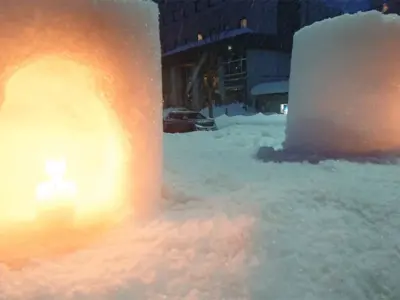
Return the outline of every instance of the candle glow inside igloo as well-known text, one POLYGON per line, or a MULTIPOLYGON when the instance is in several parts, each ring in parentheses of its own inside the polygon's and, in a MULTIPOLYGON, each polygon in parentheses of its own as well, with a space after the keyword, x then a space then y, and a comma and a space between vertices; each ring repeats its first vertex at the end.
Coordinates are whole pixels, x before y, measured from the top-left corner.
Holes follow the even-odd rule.
POLYGON ((139 218, 149 216, 157 207, 161 190, 161 106, 160 51, 158 28, 158 10, 156 4, 143 0, 115 1, 69 0, 3 1, 4 12, 0 16, 0 40, 4 46, 0 54, 1 90, 0 129, 0 232, 3 237, 0 242, 0 259, 5 261, 33 256, 39 256, 80 246, 94 236, 130 217, 139 218))

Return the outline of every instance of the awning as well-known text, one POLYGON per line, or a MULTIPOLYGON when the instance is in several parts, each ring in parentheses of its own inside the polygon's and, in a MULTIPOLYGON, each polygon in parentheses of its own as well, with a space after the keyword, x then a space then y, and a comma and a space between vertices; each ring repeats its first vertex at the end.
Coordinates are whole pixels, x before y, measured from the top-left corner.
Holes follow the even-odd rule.
POLYGON ((259 84, 255 86, 251 89, 251 93, 253 96, 271 94, 277 94, 288 93, 289 89, 289 82, 287 81, 275 81, 273 82, 266 82, 259 84))
POLYGON ((235 29, 221 32, 217 35, 211 37, 207 37, 203 40, 193 42, 189 43, 186 44, 173 49, 162 54, 163 57, 183 52, 189 50, 193 48, 202 46, 217 42, 245 34, 252 33, 254 33, 254 31, 248 28, 238 28, 240 29, 235 29))

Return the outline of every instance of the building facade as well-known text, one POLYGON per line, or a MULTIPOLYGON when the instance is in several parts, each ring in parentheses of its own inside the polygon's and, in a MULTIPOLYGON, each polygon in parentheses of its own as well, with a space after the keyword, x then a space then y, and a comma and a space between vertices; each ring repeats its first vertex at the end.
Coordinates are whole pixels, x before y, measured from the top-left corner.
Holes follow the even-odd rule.
POLYGON ((254 106, 250 90, 259 83, 287 80, 290 73, 290 63, 293 35, 300 28, 322 19, 340 14, 339 10, 327 6, 324 2, 317 0, 255 0, 203 0, 183 1, 159 0, 160 14, 160 30, 163 58, 163 94, 165 106, 181 106, 199 109, 211 103, 225 104, 237 101, 245 103, 250 106, 254 106))
POLYGON ((381 11, 385 13, 391 13, 400 14, 400 0, 370 0, 370 7, 371 9, 381 11))

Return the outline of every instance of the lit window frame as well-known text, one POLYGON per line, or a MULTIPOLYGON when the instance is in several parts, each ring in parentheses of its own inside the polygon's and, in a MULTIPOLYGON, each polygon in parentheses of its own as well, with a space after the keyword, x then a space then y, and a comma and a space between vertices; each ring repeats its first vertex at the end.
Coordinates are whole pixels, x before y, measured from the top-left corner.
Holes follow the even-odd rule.
POLYGON ((245 18, 240 19, 240 20, 239 24, 240 28, 247 28, 248 26, 248 22, 247 18, 243 17, 245 18))

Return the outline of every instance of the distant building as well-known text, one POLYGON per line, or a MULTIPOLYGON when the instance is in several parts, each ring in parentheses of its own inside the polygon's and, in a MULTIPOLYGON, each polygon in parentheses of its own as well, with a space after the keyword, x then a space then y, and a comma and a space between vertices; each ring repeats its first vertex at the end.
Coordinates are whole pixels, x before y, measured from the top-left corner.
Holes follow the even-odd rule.
POLYGON ((396 14, 400 14, 400 0, 370 0, 370 7, 371 9, 381 11, 388 14, 392 13, 396 14))
POLYGON ((158 0, 160 11, 160 30, 162 50, 163 93, 165 106, 185 106, 200 110, 210 99, 217 104, 225 104, 237 101, 244 102, 250 106, 256 106, 255 100, 251 93, 252 88, 261 83, 283 81, 289 79, 292 42, 294 33, 302 27, 322 19, 340 14, 340 10, 329 7, 321 0, 234 0, 194 0, 190 1, 158 0))

